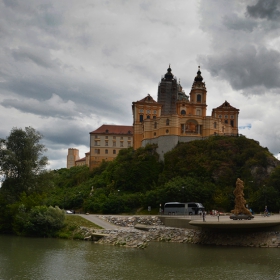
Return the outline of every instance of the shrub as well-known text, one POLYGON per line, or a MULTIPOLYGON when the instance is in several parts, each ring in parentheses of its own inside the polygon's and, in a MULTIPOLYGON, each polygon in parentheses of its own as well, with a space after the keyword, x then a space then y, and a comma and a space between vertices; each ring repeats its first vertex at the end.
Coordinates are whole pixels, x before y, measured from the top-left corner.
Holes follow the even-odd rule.
POLYGON ((25 211, 24 205, 20 205, 18 209, 18 213, 15 218, 14 225, 14 229, 17 233, 21 235, 34 236, 53 236, 57 230, 63 227, 64 223, 65 215, 64 211, 57 207, 48 206, 36 206, 31 209, 29 213, 25 211))

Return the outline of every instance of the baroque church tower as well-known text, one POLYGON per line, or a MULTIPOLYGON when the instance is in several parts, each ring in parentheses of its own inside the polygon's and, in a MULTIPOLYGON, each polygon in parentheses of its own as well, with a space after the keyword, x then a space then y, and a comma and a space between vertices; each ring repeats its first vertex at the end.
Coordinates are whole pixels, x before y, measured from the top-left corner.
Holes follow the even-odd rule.
POLYGON ((191 88, 189 95, 186 95, 182 87, 173 74, 169 64, 167 72, 161 79, 158 88, 157 102, 149 94, 144 98, 132 104, 134 136, 134 149, 153 143, 159 145, 157 150, 162 160, 165 153, 171 150, 180 142, 187 142, 200 139, 214 135, 226 135, 233 136, 238 135, 238 118, 239 110, 231 106, 227 101, 212 111, 212 116, 206 116, 207 104, 207 90, 199 67, 191 88))
POLYGON ((167 72, 161 80, 158 87, 158 100, 157 100, 162 106, 161 115, 167 115, 176 114, 176 103, 178 95, 179 87, 176 77, 172 74, 172 70, 169 64, 169 69, 168 67, 167 72))

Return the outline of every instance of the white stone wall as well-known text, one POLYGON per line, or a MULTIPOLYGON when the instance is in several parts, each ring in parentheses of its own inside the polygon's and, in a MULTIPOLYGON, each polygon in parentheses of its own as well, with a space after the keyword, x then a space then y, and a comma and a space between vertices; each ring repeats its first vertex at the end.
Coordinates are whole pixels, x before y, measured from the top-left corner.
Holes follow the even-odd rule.
POLYGON ((152 139, 147 139, 142 141, 142 147, 144 147, 148 144, 157 144, 158 146, 157 150, 156 150, 160 157, 160 160, 164 160, 164 154, 167 152, 172 150, 178 143, 179 142, 189 142, 195 140, 199 140, 203 138, 201 137, 194 137, 196 136, 190 137, 192 136, 186 137, 182 136, 170 135, 164 135, 166 136, 162 136, 152 139))

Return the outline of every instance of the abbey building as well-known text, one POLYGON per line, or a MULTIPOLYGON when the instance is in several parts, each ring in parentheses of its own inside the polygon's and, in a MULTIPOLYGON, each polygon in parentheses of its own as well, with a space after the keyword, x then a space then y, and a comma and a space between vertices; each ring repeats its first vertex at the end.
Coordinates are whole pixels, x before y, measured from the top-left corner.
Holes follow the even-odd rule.
MULTIPOLYGON (((197 74, 194 79, 189 95, 187 95, 180 84, 172 73, 170 65, 166 73, 161 80, 158 87, 157 101, 152 98, 149 94, 141 100, 132 103, 133 126, 108 126, 104 125, 90 133, 90 151, 84 160, 84 164, 88 164, 91 168, 100 164, 104 160, 113 160, 120 149, 132 146, 136 149, 147 144, 158 144, 157 152, 162 160, 165 153, 171 150, 180 142, 187 142, 202 139, 214 135, 222 135, 233 136, 238 135, 238 120, 239 110, 230 105, 230 103, 226 101, 216 108, 212 109, 211 117, 206 115, 207 103, 207 90, 199 67, 197 74)), ((76 165, 81 164, 81 160, 78 160, 76 165)))
POLYGON ((178 142, 188 142, 194 140, 201 139, 213 135, 226 135, 233 136, 238 134, 238 118, 239 110, 230 105, 230 103, 226 101, 218 107, 212 110, 212 116, 206 116, 207 100, 207 91, 206 86, 201 75, 200 66, 194 80, 189 95, 186 95, 182 87, 173 74, 170 65, 166 73, 161 80, 158 87, 157 102, 149 95, 137 102, 133 102, 132 109, 133 113, 134 143, 134 150, 149 143, 153 143, 158 144, 158 152, 162 160, 164 154, 174 148, 178 142))

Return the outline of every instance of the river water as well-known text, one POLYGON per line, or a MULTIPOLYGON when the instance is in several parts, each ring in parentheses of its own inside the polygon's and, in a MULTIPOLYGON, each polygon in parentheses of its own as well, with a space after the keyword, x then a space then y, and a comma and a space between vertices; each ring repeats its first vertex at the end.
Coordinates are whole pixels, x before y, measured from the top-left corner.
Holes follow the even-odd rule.
POLYGON ((0 280, 24 279, 33 280, 58 280, 62 279, 73 280, 87 279, 110 280, 158 280, 213 279, 217 280, 252 279, 271 280, 280 279, 280 250, 276 248, 250 248, 205 246, 186 244, 152 242, 144 250, 96 244, 92 242, 55 239, 27 238, 0 235, 0 280))

